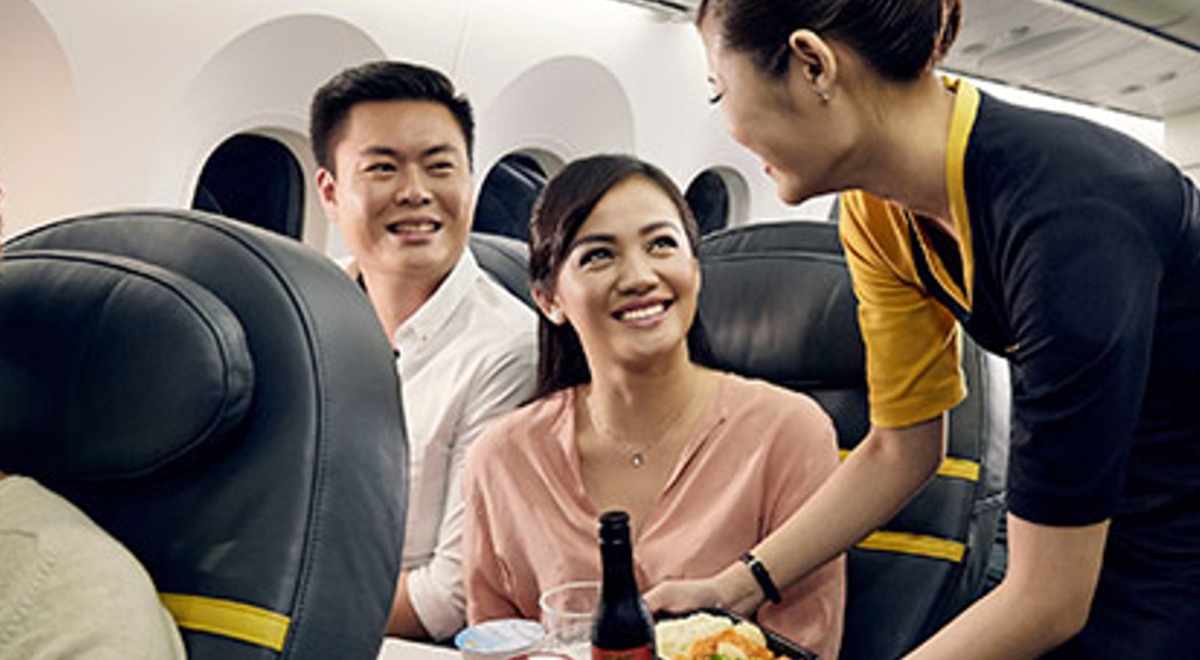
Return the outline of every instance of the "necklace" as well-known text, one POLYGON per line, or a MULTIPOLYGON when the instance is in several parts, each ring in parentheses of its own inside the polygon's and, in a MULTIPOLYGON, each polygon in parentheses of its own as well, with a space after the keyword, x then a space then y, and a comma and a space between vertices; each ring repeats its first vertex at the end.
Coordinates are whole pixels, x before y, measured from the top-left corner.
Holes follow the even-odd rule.
POLYGON ((680 421, 691 407, 691 403, 698 388, 693 384, 684 404, 679 406, 677 410, 670 417, 656 425, 655 432, 651 435, 656 439, 640 448, 620 439, 594 414, 590 403, 585 400, 585 407, 592 426, 601 438, 614 444, 627 453, 630 466, 635 469, 641 468, 646 462, 646 456, 651 451, 671 432, 676 423, 680 421))

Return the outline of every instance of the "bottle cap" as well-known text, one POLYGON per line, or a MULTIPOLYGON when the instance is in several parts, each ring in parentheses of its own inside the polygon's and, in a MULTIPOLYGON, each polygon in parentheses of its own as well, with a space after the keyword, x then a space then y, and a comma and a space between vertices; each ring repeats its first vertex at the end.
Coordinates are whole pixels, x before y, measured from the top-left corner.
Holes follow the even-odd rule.
POLYGON ((618 510, 601 513, 600 520, 600 538, 602 542, 613 542, 617 541, 628 540, 629 536, 629 517, 626 512, 618 510))

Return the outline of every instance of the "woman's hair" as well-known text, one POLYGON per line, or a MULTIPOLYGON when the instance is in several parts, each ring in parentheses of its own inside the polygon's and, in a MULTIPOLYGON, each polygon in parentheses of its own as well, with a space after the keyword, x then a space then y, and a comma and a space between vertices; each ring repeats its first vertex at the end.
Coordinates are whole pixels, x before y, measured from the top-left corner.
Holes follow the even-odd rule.
MULTIPOLYGON (((680 215, 691 250, 695 254, 698 241, 697 225, 685 199, 671 179, 657 167, 631 156, 621 155, 598 155, 573 161, 551 179, 535 203, 530 221, 530 247, 529 270, 531 287, 547 295, 554 293, 558 275, 579 230, 601 199, 619 184, 634 177, 641 177, 653 183, 670 198, 680 215)), ((536 391, 533 398, 539 398, 558 390, 589 382, 591 375, 579 337, 570 322, 556 325, 539 315, 539 359, 536 391)), ((707 358, 709 350, 697 317, 688 332, 689 355, 694 359, 707 358)))
POLYGON ((717 21, 718 34, 728 48, 748 53, 761 71, 772 77, 781 77, 787 68, 787 40, 794 30, 807 29, 852 48, 885 78, 899 82, 912 81, 946 55, 957 34, 962 12, 961 0, 703 0, 697 12, 697 26, 709 21, 717 21))

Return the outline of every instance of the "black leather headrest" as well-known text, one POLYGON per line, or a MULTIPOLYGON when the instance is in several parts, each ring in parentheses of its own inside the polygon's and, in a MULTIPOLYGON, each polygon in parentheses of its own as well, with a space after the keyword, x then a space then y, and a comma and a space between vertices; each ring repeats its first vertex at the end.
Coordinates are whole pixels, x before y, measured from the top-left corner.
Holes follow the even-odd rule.
POLYGON ((704 278, 698 314, 709 341, 712 366, 759 378, 812 395, 833 418, 842 448, 854 447, 868 430, 864 350, 858 329, 856 300, 834 225, 814 222, 788 222, 735 227, 702 237, 698 250, 704 278))
POLYGON ((524 241, 528 240, 530 215, 537 197, 546 184, 546 176, 534 159, 517 154, 510 154, 499 161, 489 172, 483 182, 475 211, 474 230, 483 233, 501 235, 524 241))
POLYGON ((486 273, 507 290, 530 307, 536 308, 530 291, 528 270, 529 248, 523 240, 495 234, 473 232, 470 237, 470 247, 480 266, 486 273))
POLYGON ((253 393, 253 368, 241 326, 232 312, 208 291, 187 278, 137 260, 80 251, 35 250, 8 255, 0 271, 0 436, 10 439, 0 450, 0 464, 5 470, 60 480, 126 479, 150 475, 206 445, 219 442, 244 418, 253 393))
POLYGON ((848 271, 840 258, 824 255, 781 252, 715 254, 707 251, 701 258, 703 282, 699 311, 715 360, 722 368, 763 378, 792 389, 807 391, 834 388, 857 388, 865 386, 863 347, 857 327, 856 306, 848 271))
POLYGON ((843 252, 836 223, 801 221, 778 221, 732 227, 704 236, 700 250, 702 254, 758 253, 769 252, 802 252, 842 256, 843 252))

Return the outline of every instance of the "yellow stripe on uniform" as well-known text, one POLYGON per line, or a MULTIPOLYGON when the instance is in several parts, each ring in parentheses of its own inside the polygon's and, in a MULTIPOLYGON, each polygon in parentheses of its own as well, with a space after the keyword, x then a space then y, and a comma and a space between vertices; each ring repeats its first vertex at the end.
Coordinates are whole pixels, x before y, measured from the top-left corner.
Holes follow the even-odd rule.
POLYGON ((192 595, 164 593, 159 598, 181 628, 204 632, 235 639, 271 649, 277 652, 282 651, 290 624, 289 617, 261 608, 227 600, 192 595))
MULTIPOLYGON (((939 467, 938 475, 943 477, 956 478, 974 482, 978 481, 980 477, 981 466, 978 462, 966 459, 954 458, 946 458, 939 467)), ((839 450, 840 459, 844 461, 850 454, 852 450, 843 449, 839 450)))
POLYGON ((856 546, 862 549, 884 551, 921 556, 955 562, 962 562, 966 547, 960 542, 928 536, 907 533, 880 531, 870 535, 856 546))

